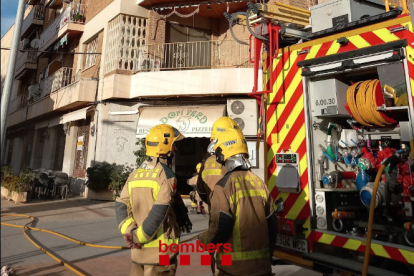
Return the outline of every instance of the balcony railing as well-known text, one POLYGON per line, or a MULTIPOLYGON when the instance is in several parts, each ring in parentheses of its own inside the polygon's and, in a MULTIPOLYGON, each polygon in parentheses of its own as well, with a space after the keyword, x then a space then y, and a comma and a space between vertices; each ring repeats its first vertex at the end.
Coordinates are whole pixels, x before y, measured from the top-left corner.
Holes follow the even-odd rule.
POLYGON ((142 46, 137 49, 131 49, 127 47, 120 47, 116 53, 116 57, 109 57, 105 72, 109 72, 115 69, 137 71, 184 70, 192 69, 213 68, 226 68, 230 67, 243 68, 253 67, 249 60, 249 46, 241 44, 233 40, 224 40, 222 41, 210 41, 188 42, 170 43, 147 45, 142 46))
POLYGON ((72 68, 63 67, 58 70, 39 83, 35 85, 29 86, 29 98, 32 103, 46 97, 51 93, 71 84, 72 74, 72 68))
POLYGON ((85 20, 85 15, 86 5, 73 2, 53 21, 51 25, 49 25, 47 29, 42 32, 40 36, 40 44, 39 48, 43 47, 47 44, 53 39, 56 39, 60 29, 62 29, 66 24, 71 23, 80 24, 84 24, 85 20))
POLYGON ((36 50, 31 49, 27 50, 17 59, 16 66, 17 71, 24 66, 24 64, 28 63, 32 64, 36 64, 37 62, 37 50, 36 50))
POLYGON ((33 20, 43 20, 44 18, 44 7, 39 5, 35 5, 30 12, 26 17, 23 22, 22 25, 22 33, 25 33, 28 28, 29 28, 32 23, 33 25, 33 20))

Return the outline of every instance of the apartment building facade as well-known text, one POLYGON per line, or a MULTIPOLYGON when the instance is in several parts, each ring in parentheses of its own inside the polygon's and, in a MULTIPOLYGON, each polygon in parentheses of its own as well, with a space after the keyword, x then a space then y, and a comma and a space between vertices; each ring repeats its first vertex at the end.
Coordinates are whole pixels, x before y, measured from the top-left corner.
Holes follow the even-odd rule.
MULTIPOLYGON (((159 123, 168 123, 180 129, 186 137, 178 146, 178 151, 173 164, 175 171, 184 178, 191 177, 197 163, 206 157, 205 150, 208 144, 211 125, 220 116, 242 114, 241 124, 247 137, 254 170, 259 176, 264 177, 264 156, 259 155, 256 149, 257 113, 255 102, 247 97, 253 86, 253 69, 249 57, 249 46, 238 43, 230 34, 228 22, 223 16, 224 11, 233 12, 246 9, 246 2, 225 1, 208 3, 203 1, 181 1, 179 5, 169 0, 27 0, 28 8, 21 32, 21 49, 16 66, 14 90, 12 94, 8 118, 7 143, 7 162, 16 174, 25 167, 50 169, 63 171, 78 179, 72 188, 75 193, 82 191, 87 168, 99 162, 135 165, 135 157, 132 151, 137 150, 136 140, 144 137, 150 127, 159 123)), ((235 26, 234 30, 238 39, 248 42, 250 34, 244 26, 235 26)), ((287 4, 308 8, 314 1, 281 0, 287 4)))

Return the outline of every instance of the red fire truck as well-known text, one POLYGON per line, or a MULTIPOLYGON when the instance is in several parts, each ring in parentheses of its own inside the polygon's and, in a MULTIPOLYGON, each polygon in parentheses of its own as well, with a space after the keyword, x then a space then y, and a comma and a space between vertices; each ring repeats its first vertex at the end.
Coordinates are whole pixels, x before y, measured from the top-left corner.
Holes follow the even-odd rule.
POLYGON ((255 85, 250 96, 256 98, 260 106, 261 126, 258 135, 265 139, 266 180, 278 213, 278 231, 277 248, 274 254, 276 258, 304 266, 329 274, 336 272, 369 275, 414 275, 414 226, 413 222, 414 184, 414 48, 413 22, 414 6, 403 1, 403 8, 392 7, 382 1, 331 0, 312 7, 309 11, 277 3, 272 5, 248 3, 248 11, 225 15, 231 27, 236 24, 245 24, 251 33, 251 60, 255 68, 255 85), (258 91, 259 69, 263 69, 263 91, 258 91))

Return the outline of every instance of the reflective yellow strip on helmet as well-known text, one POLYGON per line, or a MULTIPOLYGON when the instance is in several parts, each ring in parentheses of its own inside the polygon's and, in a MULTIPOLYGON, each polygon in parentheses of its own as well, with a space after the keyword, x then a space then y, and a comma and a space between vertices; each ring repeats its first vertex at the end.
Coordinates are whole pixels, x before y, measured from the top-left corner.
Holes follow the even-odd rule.
POLYGON ((124 234, 125 234, 127 229, 134 221, 135 220, 131 217, 132 218, 128 218, 123 224, 121 228, 121 233, 124 234))
POLYGON ((160 189, 160 187, 157 181, 145 180, 135 180, 137 181, 132 181, 128 183, 129 195, 131 195, 131 190, 134 188, 152 188, 153 190, 153 197, 154 201, 156 201, 158 193, 160 189))
POLYGON ((202 173, 202 177, 204 181, 205 179, 205 177, 210 176, 220 176, 222 173, 221 169, 212 169, 210 170, 204 170, 202 173))
POLYGON ((217 253, 217 256, 218 260, 221 260, 221 256, 224 255, 231 255, 232 257, 232 261, 237 261, 253 259, 258 259, 268 257, 270 257, 270 253, 268 248, 259 250, 251 251, 239 252, 223 253, 217 253))

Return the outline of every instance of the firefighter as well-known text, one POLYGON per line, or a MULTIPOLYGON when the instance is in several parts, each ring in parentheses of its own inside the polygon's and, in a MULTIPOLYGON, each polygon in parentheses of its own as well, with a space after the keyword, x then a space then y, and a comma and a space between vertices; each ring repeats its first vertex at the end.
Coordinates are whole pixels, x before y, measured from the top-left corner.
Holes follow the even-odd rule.
MULTIPOLYGON (((155 275, 175 275, 177 253, 170 252, 170 246, 165 253, 159 253, 159 242, 169 245, 174 243, 179 245, 180 231, 177 225, 181 226, 179 220, 187 214, 178 214, 179 210, 183 210, 182 201, 177 200, 177 194, 180 199, 181 197, 177 191, 177 180, 175 175, 168 165, 168 159, 172 157, 175 149, 174 142, 184 138, 177 130, 170 126, 164 124, 153 127, 146 137, 146 152, 147 158, 138 169, 131 173, 119 197, 116 201, 116 215, 120 230, 127 244, 131 249, 132 268, 130 274, 135 276, 140 275, 150 276, 155 275), (159 258, 161 254, 169 256, 170 266, 159 266, 159 258)), ((188 216, 184 219, 188 220, 188 216)))
POLYGON ((207 149, 208 153, 211 155, 202 165, 200 169, 200 173, 198 173, 202 176, 198 178, 197 187, 197 191, 203 201, 210 207, 210 193, 214 190, 214 186, 218 181, 227 171, 221 164, 216 161, 216 157, 214 151, 214 147, 217 142, 218 136, 223 132, 228 129, 235 129, 241 132, 241 131, 238 125, 234 120, 229 117, 223 116, 216 120, 213 125, 211 134, 210 143, 207 149))
MULTIPOLYGON (((199 242, 206 246, 212 243, 216 245, 217 252, 216 259, 216 265, 218 270, 215 275, 223 276, 228 275, 239 276, 258 276, 271 275, 271 255, 276 239, 276 216, 273 207, 273 201, 266 186, 258 176, 251 172, 247 145, 243 136, 236 129, 228 129, 220 135, 214 148, 217 161, 225 167, 227 172, 218 182, 215 186, 211 196, 211 212, 208 230, 199 237, 199 242), (231 255, 231 265, 220 265, 224 255, 231 255), (227 250, 230 243, 231 251, 227 250)), ((223 258, 228 261, 229 256, 223 258)))
POLYGON ((196 173, 193 177, 188 180, 188 184, 192 186, 194 189, 195 190, 190 193, 191 202, 191 206, 193 209, 197 209, 197 214, 205 214, 204 205, 203 207, 203 202, 200 197, 196 189, 196 186, 199 176, 200 169, 202 165, 201 163, 198 163, 196 167, 196 173))

